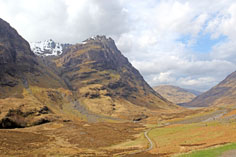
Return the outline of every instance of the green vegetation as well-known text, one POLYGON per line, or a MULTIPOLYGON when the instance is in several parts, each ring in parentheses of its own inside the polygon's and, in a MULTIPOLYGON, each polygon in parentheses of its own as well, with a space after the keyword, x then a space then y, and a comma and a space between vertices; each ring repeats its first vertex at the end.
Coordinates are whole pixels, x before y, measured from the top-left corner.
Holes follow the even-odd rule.
POLYGON ((230 150, 232 150, 236 149, 236 143, 232 143, 234 144, 229 144, 222 146, 214 148, 207 149, 205 150, 195 151, 189 154, 180 155, 179 157, 216 157, 220 156, 223 152, 230 150))

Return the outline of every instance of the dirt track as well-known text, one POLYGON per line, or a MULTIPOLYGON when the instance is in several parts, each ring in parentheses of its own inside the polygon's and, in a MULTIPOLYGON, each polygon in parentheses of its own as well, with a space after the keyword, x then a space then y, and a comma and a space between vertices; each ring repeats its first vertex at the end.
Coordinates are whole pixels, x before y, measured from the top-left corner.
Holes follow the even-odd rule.
POLYGON ((149 143, 149 148, 144 151, 149 151, 153 149, 153 144, 152 140, 148 137, 148 134, 150 130, 149 130, 145 132, 144 135, 148 141, 149 143))

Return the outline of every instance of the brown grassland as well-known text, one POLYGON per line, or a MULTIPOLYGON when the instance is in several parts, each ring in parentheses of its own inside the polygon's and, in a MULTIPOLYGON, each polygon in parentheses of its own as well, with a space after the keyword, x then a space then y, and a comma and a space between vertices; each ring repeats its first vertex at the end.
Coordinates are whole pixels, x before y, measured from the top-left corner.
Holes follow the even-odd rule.
POLYGON ((182 111, 181 113, 163 113, 153 112, 149 118, 137 123, 117 120, 104 120, 100 122, 90 123, 77 119, 71 120, 57 120, 53 122, 27 128, 9 129, 4 129, 0 130, 0 148, 1 156, 87 156, 171 156, 201 149, 223 145, 236 142, 236 120, 231 116, 235 114, 235 109, 203 109, 189 110, 182 111), (144 136, 144 132, 149 129, 148 135, 154 144, 154 148, 147 152, 145 150, 149 147, 149 143, 144 136), (211 119, 213 115, 215 118, 211 119))

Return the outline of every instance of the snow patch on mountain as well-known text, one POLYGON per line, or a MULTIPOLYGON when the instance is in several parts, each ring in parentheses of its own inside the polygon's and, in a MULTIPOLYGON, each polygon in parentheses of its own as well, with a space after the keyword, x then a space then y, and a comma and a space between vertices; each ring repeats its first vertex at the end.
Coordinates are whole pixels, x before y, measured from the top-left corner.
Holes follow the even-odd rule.
MULTIPOLYGON (((71 44, 64 44, 56 42, 51 39, 48 39, 48 40, 36 42, 30 42, 30 45, 31 49, 35 55, 44 57, 48 56, 60 56, 65 50, 67 48, 73 45, 71 44)), ((102 36, 96 35, 98 36, 93 36, 87 39, 80 43, 75 43, 78 44, 84 45, 90 42, 95 40, 100 41, 108 39, 104 35, 102 36)))
POLYGON ((30 45, 31 49, 36 55, 41 56, 58 56, 62 54, 65 47, 70 45, 68 44, 63 44, 55 42, 51 39, 47 40, 43 41, 45 42, 40 41, 38 42, 31 42, 30 45))

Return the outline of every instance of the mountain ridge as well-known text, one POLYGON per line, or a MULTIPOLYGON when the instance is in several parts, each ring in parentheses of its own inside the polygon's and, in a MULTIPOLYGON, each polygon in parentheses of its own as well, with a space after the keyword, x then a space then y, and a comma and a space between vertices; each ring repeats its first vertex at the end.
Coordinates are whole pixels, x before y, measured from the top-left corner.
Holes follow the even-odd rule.
POLYGON ((205 92, 194 99, 190 102, 184 105, 187 105, 185 106, 200 107, 219 106, 232 106, 236 105, 236 71, 234 72, 233 72, 229 75, 222 81, 218 84, 206 92, 205 92))
POLYGON ((161 85, 153 87, 155 91, 159 93, 168 100, 176 104, 182 104, 190 101, 196 97, 198 95, 194 94, 198 92, 195 92, 197 91, 191 92, 191 90, 186 89, 178 87, 179 86, 167 85, 161 85))

